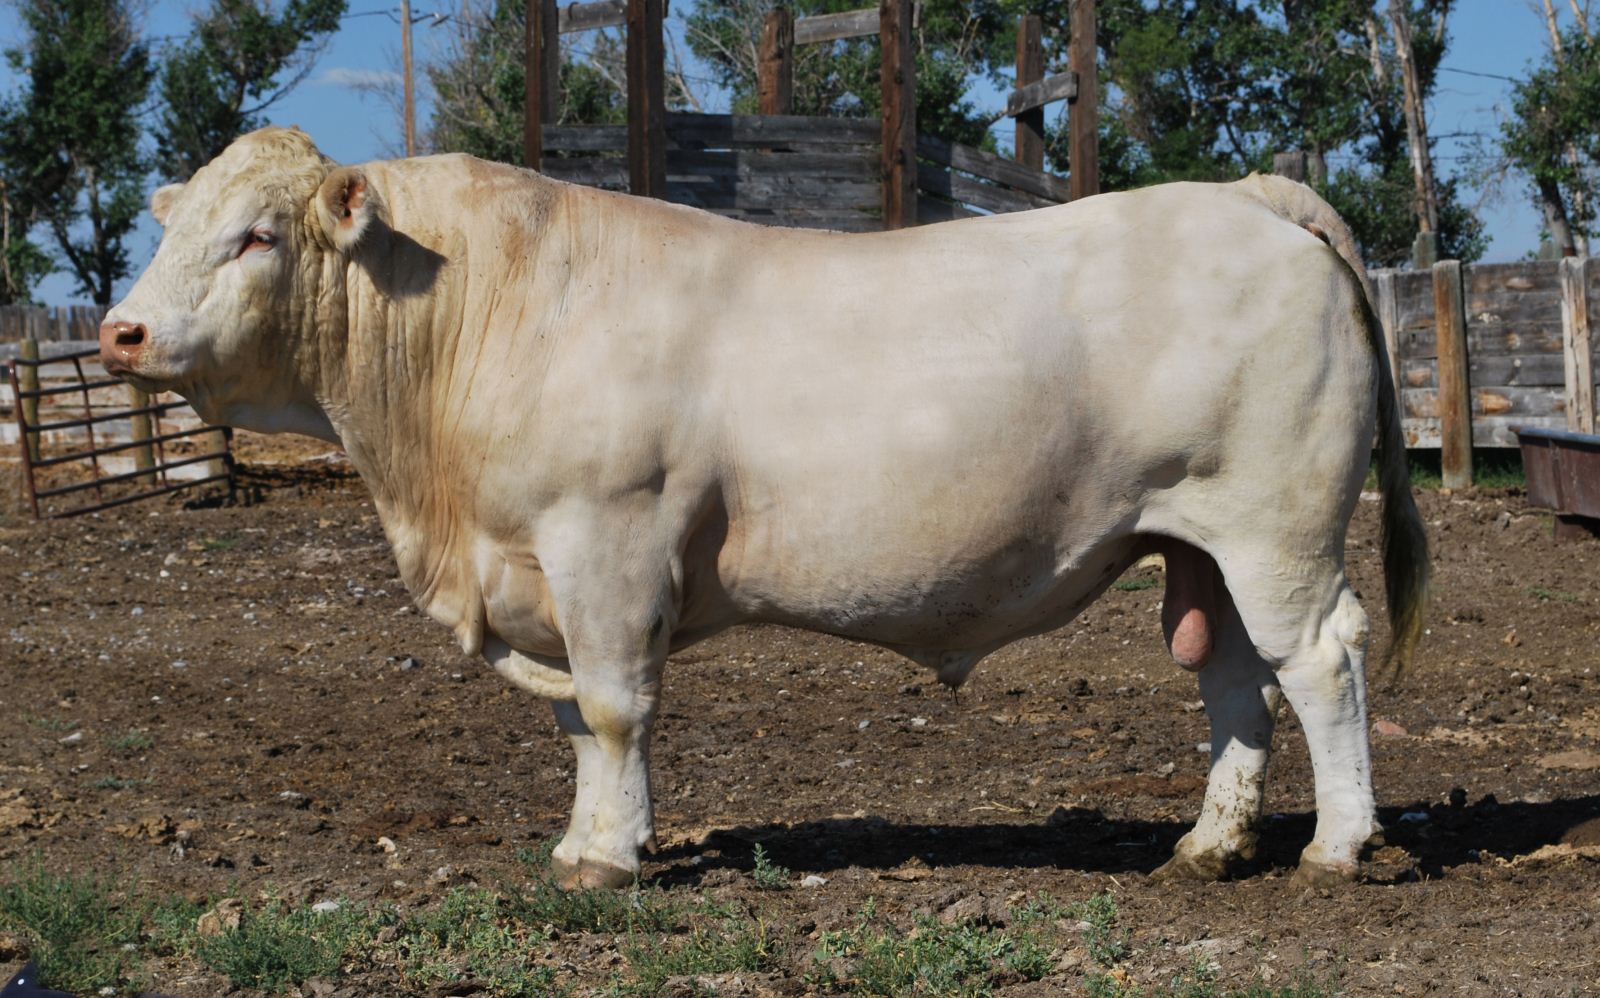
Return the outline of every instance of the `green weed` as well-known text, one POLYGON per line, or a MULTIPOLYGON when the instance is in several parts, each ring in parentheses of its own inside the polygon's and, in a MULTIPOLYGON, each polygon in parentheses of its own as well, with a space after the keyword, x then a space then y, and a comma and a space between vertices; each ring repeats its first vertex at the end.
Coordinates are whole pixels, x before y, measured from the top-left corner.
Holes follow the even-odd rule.
POLYGON ((532 946, 544 939, 542 934, 508 916, 499 897, 489 890, 460 887, 450 890, 440 904, 401 923, 390 945, 397 955, 406 981, 425 990, 435 985, 470 978, 481 983, 498 998, 542 998, 569 993, 571 987, 559 986, 555 968, 535 965, 530 960, 532 946))
POLYGON ((49 988, 91 995, 105 988, 121 989, 129 980, 134 952, 124 948, 138 943, 140 931, 140 914, 115 900, 117 885, 96 875, 54 874, 35 859, 16 879, 0 887, 0 924, 24 933, 31 940, 31 953, 38 966, 41 983, 49 988))
POLYGON ((1114 898, 1108 893, 1094 896, 1069 908, 1069 913, 1086 924, 1082 931, 1084 942, 1091 958, 1098 964, 1110 968, 1127 957, 1131 951, 1126 930, 1117 933, 1115 925, 1118 914, 1118 909, 1114 898))
POLYGON ((219 538, 208 538, 201 541, 202 548, 207 551, 224 551, 229 550, 236 546, 238 542, 237 538, 229 537, 221 537, 219 538))
POLYGON ((22 716, 25 722, 31 725, 53 733, 70 731, 78 727, 78 722, 58 720, 38 715, 26 714, 22 716))
POLYGON ((1040 980, 1050 972, 1052 944, 1046 933, 1055 923, 1047 908, 1031 908, 1008 929, 991 929, 969 921, 947 924, 926 916, 917 919, 909 933, 892 926, 875 926, 875 907, 869 903, 853 928, 824 933, 812 957, 817 969, 808 981, 824 991, 884 996, 925 995, 935 998, 991 995, 998 980, 1040 980))
POLYGON ((637 888, 631 891, 591 890, 562 890, 547 875, 535 878, 526 891, 508 886, 507 911, 514 917, 533 926, 549 926, 562 932, 586 932, 615 933, 672 931, 681 921, 683 912, 680 905, 659 891, 637 888))
POLYGON ((778 947, 770 937, 764 919, 743 926, 728 918, 711 926, 698 926, 681 938, 670 936, 637 936, 624 948, 633 979, 618 987, 618 993, 645 996, 660 994, 667 978, 738 972, 760 972, 776 968, 778 947))
POLYGON ((148 733, 136 730, 131 730, 124 733, 107 738, 106 743, 108 747, 114 751, 130 754, 145 751, 153 745, 153 739, 148 733))
POLYGON ((1152 576, 1139 576, 1134 578, 1119 580, 1113 584, 1113 588, 1122 591, 1139 591, 1154 588, 1159 585, 1161 580, 1152 576))
POLYGON ((95 780, 90 786, 94 789, 101 790, 118 791, 138 786, 138 780, 113 776, 104 776, 95 780))
POLYGON ((774 864, 767 855, 764 846, 758 843, 754 847, 753 855, 754 859, 753 878, 758 888, 765 890, 781 890, 790 887, 791 872, 788 868, 774 864))
POLYGON ((1529 595, 1542 602, 1550 602, 1573 603, 1580 602, 1580 597, 1574 594, 1541 586, 1533 585, 1527 587, 1526 591, 1529 595))
POLYGON ((366 951, 382 925, 383 916, 347 904, 334 912, 320 913, 307 908, 289 908, 275 899, 259 910, 245 912, 237 929, 213 937, 196 939, 194 954, 208 966, 227 977, 236 986, 278 992, 309 979, 338 974, 347 956, 366 951))

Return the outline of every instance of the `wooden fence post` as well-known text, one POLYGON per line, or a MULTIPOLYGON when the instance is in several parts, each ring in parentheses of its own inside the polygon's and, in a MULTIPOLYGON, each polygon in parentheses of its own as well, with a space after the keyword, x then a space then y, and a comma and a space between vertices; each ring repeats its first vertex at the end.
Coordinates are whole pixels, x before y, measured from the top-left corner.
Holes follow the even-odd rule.
POLYGON ((917 194, 916 137, 916 88, 915 55, 912 36, 912 0, 880 0, 880 27, 882 110, 882 189, 883 225, 886 230, 914 226, 916 222, 917 194))
MULTIPOLYGON (((1016 57, 1016 87, 1021 87, 1044 78, 1044 56, 1042 38, 1042 18, 1034 13, 1022 17, 1019 22, 1016 57)), ((1015 159, 1022 164, 1036 170, 1044 170, 1044 110, 1042 106, 1017 115, 1015 119, 1015 159)))
POLYGON ((1471 396, 1468 378, 1468 354, 1462 268, 1459 260, 1445 260, 1432 265, 1432 275, 1438 363, 1437 413, 1439 417, 1442 477, 1444 487, 1455 489, 1470 486, 1472 479, 1472 427, 1471 396))
POLYGON ((1560 260, 1562 303, 1562 332, 1565 390, 1564 395, 1567 427, 1570 431, 1593 434, 1596 430, 1595 371, 1593 357, 1586 275, 1589 257, 1567 257, 1560 260))
POLYGON ((1095 0, 1072 0, 1070 16, 1069 67, 1078 77, 1076 98, 1069 105, 1069 179, 1073 200, 1099 194, 1098 162, 1097 53, 1095 0))
POLYGON ((794 19, 788 8, 779 6, 767 13, 762 32, 758 68, 758 95, 759 113, 763 115, 789 115, 793 113, 793 85, 794 19))
MULTIPOLYGON (((22 391, 36 391, 40 388, 39 370, 35 364, 17 364, 18 385, 22 391)), ((38 360, 40 356, 39 344, 37 339, 31 336, 20 341, 18 356, 20 360, 38 360)), ((20 401, 21 411, 25 422, 30 426, 38 423, 38 398, 25 398, 20 401)), ((40 459, 40 434, 36 432, 28 432, 26 443, 30 460, 36 462, 40 459)))
POLYGON ((666 153, 663 0, 628 0, 626 27, 626 50, 628 105, 628 134, 630 189, 636 195, 666 199, 666 153))
POLYGON ((1305 152, 1298 150, 1274 153, 1273 173, 1296 182, 1305 183, 1308 175, 1307 156, 1305 152))
MULTIPOLYGON (((132 441, 144 441, 143 445, 132 448, 134 462, 136 470, 147 471, 155 467, 153 446, 150 442, 153 435, 151 414, 147 413, 135 413, 130 416, 130 437, 132 441)), ((148 407, 151 403, 150 396, 130 385, 126 387, 129 407, 135 410, 148 407)), ((135 479, 142 484, 154 485, 156 480, 153 472, 135 479)))
POLYGON ((531 169, 540 169, 542 165, 542 125, 556 120, 559 89, 559 33, 556 0, 529 0, 525 23, 525 40, 524 63, 525 83, 523 165, 531 169))

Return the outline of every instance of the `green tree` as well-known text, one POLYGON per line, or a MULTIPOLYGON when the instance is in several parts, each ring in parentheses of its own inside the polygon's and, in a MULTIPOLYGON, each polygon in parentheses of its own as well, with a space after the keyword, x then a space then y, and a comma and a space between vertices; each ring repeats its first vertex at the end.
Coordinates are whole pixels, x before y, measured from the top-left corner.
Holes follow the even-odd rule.
MULTIPOLYGON (((0 305, 25 304, 32 302, 32 290, 39 280, 53 272, 54 267, 47 253, 28 237, 38 212, 14 201, 15 182, 2 174, 7 165, 0 161, 0 305)), ((11 134, 11 125, 7 108, 0 107, 0 134, 11 134)))
POLYGON ((199 15, 192 34, 165 60, 160 73, 161 108, 157 133, 157 164, 162 175, 171 181, 184 181, 223 150, 237 136, 260 126, 262 112, 283 97, 308 74, 327 37, 338 28, 347 0, 288 0, 278 12, 265 0, 210 0, 209 7, 199 15))
MULTIPOLYGON (((1348 220, 1365 255, 1373 264, 1394 265, 1407 260, 1416 228, 1411 212, 1412 184, 1401 94, 1392 43, 1381 23, 1383 0, 1103 0, 1099 10, 1102 92, 1109 95, 1102 113, 1101 176, 1104 188, 1119 189, 1172 180, 1230 180, 1254 170, 1270 170, 1275 151, 1307 151, 1314 166, 1312 182, 1348 220), (1345 161, 1330 176, 1325 165, 1331 158, 1345 161)), ((1441 252, 1465 260, 1477 259, 1487 244, 1480 223, 1465 202, 1458 180, 1439 182, 1441 252)), ((1412 23, 1434 27, 1417 33, 1415 56, 1425 100, 1449 42, 1443 25, 1451 0, 1411 0, 1412 23)), ((1064 164, 1066 137, 1062 128, 1050 135, 1051 160, 1064 164)))
MULTIPOLYGON (((138 38, 128 0, 18 0, 16 7, 25 35, 22 44, 4 52, 10 66, 24 82, 21 93, 0 110, 0 132, 6 139, 0 150, 0 174, 6 178, 9 202, 22 207, 20 217, 43 226, 82 290, 100 304, 111 304, 114 283, 129 271, 124 241, 144 206, 143 182, 148 170, 141 146, 140 112, 153 76, 149 54, 138 38)), ((13 252, 21 253, 20 268, 26 273, 37 273, 37 262, 25 248, 7 246, 9 261, 13 252)))
POLYGON ((1589 236, 1600 235, 1596 227, 1596 202, 1600 195, 1595 178, 1595 165, 1600 154, 1600 48, 1585 30, 1573 30, 1563 37, 1560 49, 1552 49, 1512 91, 1511 113, 1501 124, 1501 148, 1511 165, 1528 179, 1534 199, 1544 213, 1547 227, 1565 253, 1577 252, 1576 232, 1589 236))

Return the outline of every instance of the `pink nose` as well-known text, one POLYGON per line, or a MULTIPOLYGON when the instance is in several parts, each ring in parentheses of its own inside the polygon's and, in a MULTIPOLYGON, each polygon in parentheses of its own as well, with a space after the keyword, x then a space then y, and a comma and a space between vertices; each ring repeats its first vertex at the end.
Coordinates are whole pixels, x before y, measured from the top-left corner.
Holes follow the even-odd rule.
POLYGON ((118 375, 133 373, 138 358, 147 340, 147 330, 142 324, 126 322, 106 322, 100 328, 100 354, 102 363, 108 373, 118 375))

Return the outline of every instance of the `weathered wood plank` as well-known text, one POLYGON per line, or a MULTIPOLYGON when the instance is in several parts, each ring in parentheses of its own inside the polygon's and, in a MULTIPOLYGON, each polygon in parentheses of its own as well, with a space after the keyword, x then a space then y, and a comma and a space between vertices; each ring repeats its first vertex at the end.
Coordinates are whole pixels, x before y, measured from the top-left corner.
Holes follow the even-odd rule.
POLYGON ((1472 483, 1472 432, 1467 357, 1466 322, 1460 261, 1441 261, 1432 267, 1439 362, 1438 369, 1437 409, 1440 423, 1442 480, 1447 488, 1464 488, 1472 483))
POLYGON ((1070 183, 1052 174, 1034 170, 1023 165, 966 145, 949 143, 934 136, 919 136, 917 147, 918 157, 996 182, 1054 203, 1063 203, 1070 199, 1070 183))
POLYGON ((625 153, 627 146, 627 127, 622 125, 545 125, 543 147, 546 152, 577 153, 625 153))
POLYGON ((1005 113, 1008 117, 1015 117, 1058 100, 1075 100, 1078 94, 1079 82, 1077 73, 1068 71, 1051 75, 1035 82, 1019 86, 1008 95, 1005 113))
MULTIPOLYGON (((1518 326, 1495 322, 1483 323, 1469 323, 1467 330, 1469 355, 1502 354, 1528 356, 1544 354, 1559 355, 1562 350, 1559 324, 1540 324, 1529 326, 1518 326)), ((1437 357, 1437 333, 1435 328, 1421 329, 1402 329, 1401 338, 1402 355, 1408 359, 1424 359, 1437 357)))
MULTIPOLYGON (((1484 355, 1471 353, 1469 336, 1469 379, 1473 385, 1562 389, 1564 382, 1564 367, 1562 358, 1556 354, 1518 355, 1484 355)), ((1427 359, 1409 359, 1402 362, 1399 383, 1404 388, 1437 388, 1437 369, 1434 361, 1427 359)))
POLYGON ((571 3, 560 6, 558 13, 558 32, 563 34, 625 25, 628 0, 592 0, 592 2, 571 3))
POLYGON ((1586 274, 1589 258, 1570 258, 1560 261, 1563 326, 1563 396, 1566 406, 1567 428, 1575 432, 1595 433, 1595 376, 1586 274))
POLYGON ((927 224, 966 218, 979 217, 977 213, 961 205, 950 201, 919 194, 918 207, 919 224, 927 224))
POLYGON ((877 34, 880 29, 880 9, 874 7, 839 13, 809 16, 797 19, 794 23, 794 44, 799 45, 815 44, 877 34))
MULTIPOLYGON (((1470 392, 1470 410, 1474 418, 1503 416, 1510 417, 1525 415, 1530 417, 1565 416, 1566 404, 1559 388, 1541 387, 1475 387, 1470 392)), ((1435 388, 1407 388, 1402 393, 1403 413, 1406 418, 1441 418, 1441 409, 1440 392, 1435 388)))
POLYGON ((1005 213, 1052 205, 1054 202, 1021 192, 983 183, 957 172, 926 164, 918 164, 917 185, 919 190, 991 212, 1005 213))
POLYGON ((790 143, 845 144, 876 145, 881 141, 881 124, 878 120, 805 116, 709 115, 677 113, 667 115, 667 129, 670 141, 682 148, 725 148, 743 145, 765 147, 790 143))
POLYGON ((693 175, 708 176, 730 176, 744 179, 773 176, 789 177, 831 178, 872 182, 876 180, 877 157, 869 152, 806 153, 770 152, 755 150, 719 151, 699 150, 679 150, 670 154, 668 164, 669 179, 693 175))
MULTIPOLYGON (((1535 427, 1549 429, 1564 429, 1564 417, 1484 417, 1473 422, 1473 446, 1481 448, 1515 448, 1519 445, 1514 431, 1514 427, 1535 427)), ((1439 448, 1440 440, 1437 420, 1410 419, 1403 421, 1403 434, 1409 448, 1439 448)))

